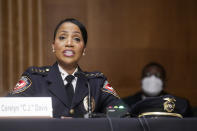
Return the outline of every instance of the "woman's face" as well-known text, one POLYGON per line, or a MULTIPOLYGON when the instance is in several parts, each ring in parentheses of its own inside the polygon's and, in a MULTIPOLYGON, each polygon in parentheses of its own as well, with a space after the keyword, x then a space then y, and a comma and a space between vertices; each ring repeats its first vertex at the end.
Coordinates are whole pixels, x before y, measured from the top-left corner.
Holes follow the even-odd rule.
POLYGON ((56 56, 57 60, 58 61, 60 65, 72 66, 76 66, 83 53, 85 49, 85 47, 82 35, 80 30, 78 26, 72 23, 68 22, 64 23, 59 27, 59 28, 56 35, 54 43, 52 45, 53 50, 54 48, 54 52, 56 56))

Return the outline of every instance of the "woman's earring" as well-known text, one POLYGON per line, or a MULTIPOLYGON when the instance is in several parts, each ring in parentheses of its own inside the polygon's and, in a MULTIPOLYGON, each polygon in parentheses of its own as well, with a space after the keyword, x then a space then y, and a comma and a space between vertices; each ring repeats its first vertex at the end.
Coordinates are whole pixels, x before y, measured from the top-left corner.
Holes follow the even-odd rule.
POLYGON ((85 52, 83 52, 83 56, 85 56, 85 52))
POLYGON ((55 51, 53 48, 52 52, 54 53, 55 51))

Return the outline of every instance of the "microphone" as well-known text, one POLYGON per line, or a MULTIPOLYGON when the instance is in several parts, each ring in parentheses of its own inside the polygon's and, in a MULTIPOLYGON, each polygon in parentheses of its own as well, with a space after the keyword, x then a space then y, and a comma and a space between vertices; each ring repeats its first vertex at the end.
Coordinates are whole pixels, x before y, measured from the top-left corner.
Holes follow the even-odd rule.
POLYGON ((86 82, 88 90, 88 110, 86 114, 85 113, 84 118, 92 118, 92 112, 91 97, 91 87, 90 86, 88 77, 85 76, 85 73, 79 71, 75 73, 75 76, 79 78, 83 78, 86 82))

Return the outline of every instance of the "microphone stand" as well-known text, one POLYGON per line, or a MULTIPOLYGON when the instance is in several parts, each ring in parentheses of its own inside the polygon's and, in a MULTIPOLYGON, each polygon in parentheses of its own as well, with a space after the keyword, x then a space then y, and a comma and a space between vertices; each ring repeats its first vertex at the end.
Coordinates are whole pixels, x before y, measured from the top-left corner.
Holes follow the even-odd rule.
POLYGON ((83 78, 81 77, 85 78, 88 90, 88 104, 87 102, 88 106, 88 109, 86 114, 84 114, 84 118, 92 118, 93 116, 92 111, 91 98, 91 90, 89 82, 89 79, 81 72, 79 72, 75 74, 76 77, 80 77, 83 78))
POLYGON ((85 113, 84 118, 92 118, 92 111, 91 98, 91 91, 89 81, 87 80, 88 94, 88 110, 86 114, 85 113))

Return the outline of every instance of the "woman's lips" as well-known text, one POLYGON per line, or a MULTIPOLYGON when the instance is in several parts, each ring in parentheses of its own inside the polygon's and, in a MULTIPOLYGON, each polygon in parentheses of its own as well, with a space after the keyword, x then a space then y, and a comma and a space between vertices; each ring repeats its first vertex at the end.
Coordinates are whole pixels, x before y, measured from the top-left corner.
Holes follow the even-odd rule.
POLYGON ((64 56, 65 56, 69 57, 74 56, 74 51, 70 50, 67 50, 63 51, 64 56))

